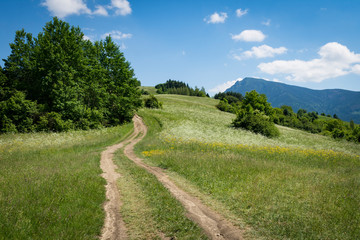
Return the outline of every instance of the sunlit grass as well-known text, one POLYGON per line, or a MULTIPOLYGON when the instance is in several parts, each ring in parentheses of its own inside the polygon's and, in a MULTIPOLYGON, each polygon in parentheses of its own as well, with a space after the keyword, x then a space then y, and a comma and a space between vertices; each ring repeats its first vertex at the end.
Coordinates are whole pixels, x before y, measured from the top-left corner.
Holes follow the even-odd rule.
POLYGON ((123 126, 99 130, 87 131, 77 131, 65 133, 44 133, 0 135, 0 239, 97 239, 100 234, 105 215, 102 206, 105 201, 105 180, 101 177, 100 160, 100 153, 107 146, 118 142, 132 130, 132 123, 123 126))
MULTIPOLYGON (((123 204, 121 208, 121 214, 127 226, 128 234, 130 239, 160 239, 166 237, 169 239, 208 239, 198 226, 187 218, 183 207, 156 178, 156 177, 140 167, 127 158, 120 151, 116 154, 115 161, 118 167, 118 172, 122 175, 118 181, 120 194, 123 204)), ((152 154, 163 154, 160 152, 152 151, 152 154)))
POLYGON ((164 127, 160 133, 160 137, 165 138, 171 138, 175 137, 187 140, 197 140, 203 142, 220 142, 230 144, 240 144, 262 146, 272 146, 291 147, 320 150, 323 149, 328 150, 339 151, 347 153, 360 155, 360 148, 358 144, 345 141, 339 141, 335 140, 330 137, 313 134, 299 130, 291 129, 286 127, 278 126, 281 134, 279 138, 270 139, 261 135, 254 134, 244 130, 232 128, 231 124, 235 117, 234 114, 218 111, 215 106, 218 101, 213 99, 175 95, 157 95, 158 99, 164 102, 163 110, 152 110, 152 115, 160 119, 164 127))
POLYGON ((253 229, 252 236, 256 238, 279 239, 356 239, 360 237, 360 182, 360 148, 358 144, 334 140, 328 137, 313 134, 278 126, 281 133, 280 138, 270 139, 245 131, 231 128, 230 124, 235 115, 221 112, 215 108, 216 101, 211 99, 169 95, 157 95, 159 99, 164 102, 164 110, 144 110, 140 112, 149 126, 149 133, 147 138, 137 146, 138 154, 143 153, 145 161, 173 172, 197 188, 200 193, 206 197, 202 199, 212 198, 217 204, 211 205, 219 211, 231 213, 236 224, 240 225, 244 222, 253 229))

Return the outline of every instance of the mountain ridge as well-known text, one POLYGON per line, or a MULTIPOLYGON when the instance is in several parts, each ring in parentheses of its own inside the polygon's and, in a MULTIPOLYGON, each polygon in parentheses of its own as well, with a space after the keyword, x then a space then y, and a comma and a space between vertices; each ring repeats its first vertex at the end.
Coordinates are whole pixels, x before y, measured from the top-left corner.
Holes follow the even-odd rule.
POLYGON ((265 94, 273 107, 279 107, 283 105, 291 106, 295 112, 300 109, 305 109, 310 112, 314 111, 319 113, 332 114, 330 115, 336 114, 341 119, 347 121, 353 120, 353 121, 360 124, 360 92, 341 89, 334 89, 316 90, 308 88, 295 86, 277 82, 273 82, 258 78, 253 78, 247 77, 242 80, 237 82, 232 86, 224 91, 229 93, 229 91, 236 92, 243 94, 252 90, 256 90, 258 93, 265 94))

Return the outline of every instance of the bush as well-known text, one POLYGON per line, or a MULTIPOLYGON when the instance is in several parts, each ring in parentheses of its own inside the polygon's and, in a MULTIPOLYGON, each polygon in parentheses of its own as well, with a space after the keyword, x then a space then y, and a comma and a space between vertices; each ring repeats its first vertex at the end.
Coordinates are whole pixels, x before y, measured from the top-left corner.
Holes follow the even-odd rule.
POLYGON ((40 131, 50 131, 57 132, 66 131, 70 130, 74 128, 74 125, 71 120, 63 120, 61 114, 56 112, 49 112, 51 113, 47 113, 43 116, 41 116, 39 121, 37 125, 37 130, 40 131))
POLYGON ((156 96, 150 95, 150 97, 145 99, 144 101, 145 103, 145 107, 150 108, 158 108, 156 109, 162 108, 162 102, 157 101, 159 100, 155 97, 156 96))
POLYGON ((30 132, 34 130, 34 125, 33 123, 35 118, 38 113, 37 105, 36 102, 31 101, 25 99, 25 93, 18 91, 14 91, 12 95, 9 99, 0 102, 0 132, 30 132))
POLYGON ((237 114, 236 118, 233 122, 233 126, 237 128, 241 128, 252 131, 252 132, 261 134, 267 137, 277 137, 281 134, 280 133, 278 129, 273 122, 271 122, 269 117, 265 115, 261 112, 257 110, 253 111, 247 111, 243 109, 237 114))

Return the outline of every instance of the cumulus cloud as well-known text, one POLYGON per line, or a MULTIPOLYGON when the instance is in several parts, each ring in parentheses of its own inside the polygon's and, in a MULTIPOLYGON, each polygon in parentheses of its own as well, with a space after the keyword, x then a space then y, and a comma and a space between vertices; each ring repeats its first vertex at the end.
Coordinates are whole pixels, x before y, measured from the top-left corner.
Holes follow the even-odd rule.
POLYGON ((125 16, 126 15, 131 14, 132 10, 128 1, 129 0, 111 0, 111 3, 105 6, 99 5, 95 6, 95 10, 91 11, 87 6, 84 0, 44 0, 41 5, 44 6, 50 11, 52 15, 57 16, 61 18, 65 18, 67 16, 76 14, 77 15, 84 14, 93 15, 108 16, 109 14, 107 9, 111 9, 115 10, 115 15, 121 15, 125 16))
POLYGON ((298 60, 291 60, 289 61, 279 60, 267 63, 262 63, 257 66, 263 72, 270 74, 285 74, 287 80, 301 82, 321 82, 327 79, 343 76, 351 73, 360 74, 360 55, 350 51, 347 47, 336 42, 330 42, 321 47, 318 52, 319 58, 308 61, 298 60))
POLYGON ((233 35, 232 34, 232 39, 236 41, 256 42, 262 42, 266 37, 261 31, 257 30, 245 30, 240 33, 241 34, 233 35))
POLYGON ((234 54, 233 57, 238 60, 242 60, 252 58, 260 58, 273 57, 276 55, 283 54, 287 52, 287 48, 284 47, 274 48, 270 46, 266 45, 262 45, 258 47, 252 47, 251 50, 245 51, 239 55, 234 54))
POLYGON ((132 10, 130 6, 130 3, 126 0, 111 0, 111 7, 116 9, 115 13, 118 15, 120 15, 124 16, 130 14, 131 14, 132 10))
POLYGON ((214 93, 223 92, 232 86, 238 81, 241 81, 242 79, 243 78, 238 78, 238 79, 231 81, 226 82, 215 87, 209 90, 209 93, 214 93))
POLYGON ((108 13, 106 9, 104 9, 106 8, 100 5, 99 5, 95 7, 97 8, 96 9, 93 13, 93 14, 98 15, 104 16, 108 16, 108 13))
POLYGON ((236 13, 237 17, 242 17, 242 16, 247 14, 248 13, 248 9, 243 10, 240 8, 236 10, 236 13))
POLYGON ((227 17, 228 17, 227 13, 221 12, 220 13, 220 14, 216 12, 209 17, 204 18, 204 20, 205 22, 214 24, 219 23, 224 23, 227 17))
POLYGON ((360 64, 356 64, 358 65, 354 65, 352 69, 352 72, 356 74, 359 74, 360 76, 360 64))
POLYGON ((76 14, 76 15, 83 14, 91 14, 91 10, 87 7, 83 0, 46 0, 41 4, 44 6, 50 11, 52 15, 62 18, 67 17, 65 16, 76 14))
POLYGON ((123 33, 119 31, 115 30, 114 29, 113 31, 106 33, 101 36, 102 39, 103 37, 103 39, 110 35, 112 39, 119 40, 130 38, 132 37, 132 34, 127 33, 123 33))

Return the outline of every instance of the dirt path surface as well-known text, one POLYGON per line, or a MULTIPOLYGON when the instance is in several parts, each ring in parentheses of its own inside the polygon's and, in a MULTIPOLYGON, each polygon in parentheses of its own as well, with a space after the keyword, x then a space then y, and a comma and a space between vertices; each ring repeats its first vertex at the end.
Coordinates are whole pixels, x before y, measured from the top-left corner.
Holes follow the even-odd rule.
POLYGON ((120 206, 121 208, 120 194, 117 187, 117 180, 120 176, 120 174, 116 172, 117 166, 113 163, 112 159, 115 151, 123 147, 136 137, 135 133, 132 133, 127 139, 118 144, 110 146, 106 150, 101 153, 101 157, 100 166, 103 172, 102 177, 107 181, 106 190, 106 195, 107 201, 104 205, 105 215, 106 213, 104 224, 102 231, 101 240, 121 240, 128 239, 126 232, 125 224, 122 219, 120 215, 120 206))
POLYGON ((134 124, 134 132, 124 150, 125 155, 139 166, 145 169, 156 176, 157 178, 186 209, 188 217, 195 222, 202 228, 209 238, 214 239, 243 239, 243 232, 229 222, 217 213, 213 211, 203 204, 196 198, 190 195, 175 185, 164 172, 161 168, 149 166, 136 156, 133 150, 134 149, 134 145, 143 139, 147 132, 147 128, 139 116, 134 116, 133 120, 134 124))

